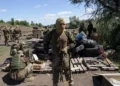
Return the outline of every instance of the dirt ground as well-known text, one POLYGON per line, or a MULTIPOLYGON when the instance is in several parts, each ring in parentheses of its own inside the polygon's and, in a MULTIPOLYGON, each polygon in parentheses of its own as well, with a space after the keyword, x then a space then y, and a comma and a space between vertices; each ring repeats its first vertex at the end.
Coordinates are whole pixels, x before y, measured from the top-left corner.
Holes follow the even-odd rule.
MULTIPOLYGON (((0 74, 0 78, 1 76, 0 81, 0 86, 52 86, 52 74, 50 73, 33 73, 34 77, 34 80, 33 81, 24 83, 25 82, 17 82, 10 80, 8 76, 8 72, 2 72, 1 70, 0 74)), ((107 72, 108 74, 108 71, 88 71, 84 73, 74 74, 72 75, 74 80, 74 86, 96 86, 98 85, 94 85, 93 81, 93 77, 91 77, 95 75, 93 74, 100 73, 105 73, 107 72)), ((10 57, 9 53, 10 51, 10 46, 4 46, 4 40, 2 40, 4 39, 0 40, 0 64, 2 64, 4 62, 6 58, 10 57)), ((68 86, 66 82, 62 82, 58 84, 60 85, 58 86, 68 86)), ((10 45, 14 44, 12 43, 14 42, 10 42, 10 45)), ((23 38, 20 39, 24 40, 24 36, 23 38)))

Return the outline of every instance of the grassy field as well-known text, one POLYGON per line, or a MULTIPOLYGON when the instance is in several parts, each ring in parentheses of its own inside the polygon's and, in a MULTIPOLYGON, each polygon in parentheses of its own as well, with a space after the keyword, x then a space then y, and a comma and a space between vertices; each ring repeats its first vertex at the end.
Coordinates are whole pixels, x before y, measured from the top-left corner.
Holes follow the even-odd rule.
POLYGON ((7 58, 11 55, 9 55, 10 49, 10 47, 6 46, 0 46, 0 64, 4 62, 6 58, 7 58))

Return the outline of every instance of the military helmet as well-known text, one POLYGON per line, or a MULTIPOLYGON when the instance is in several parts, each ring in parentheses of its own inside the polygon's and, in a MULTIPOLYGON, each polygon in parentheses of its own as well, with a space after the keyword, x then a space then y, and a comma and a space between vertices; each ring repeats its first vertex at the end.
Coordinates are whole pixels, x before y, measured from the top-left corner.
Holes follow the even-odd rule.
POLYGON ((11 48, 11 49, 15 49, 19 50, 20 46, 20 45, 16 43, 17 44, 13 44, 11 48))

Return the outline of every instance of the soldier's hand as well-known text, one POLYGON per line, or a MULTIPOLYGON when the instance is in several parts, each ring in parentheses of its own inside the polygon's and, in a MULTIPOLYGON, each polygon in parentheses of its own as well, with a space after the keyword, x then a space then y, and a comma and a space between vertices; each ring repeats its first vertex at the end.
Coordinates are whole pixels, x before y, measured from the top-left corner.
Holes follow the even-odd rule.
POLYGON ((45 60, 49 60, 49 55, 47 53, 44 58, 45 60))
POLYGON ((67 53, 67 47, 66 47, 61 50, 61 51, 65 53, 67 53))

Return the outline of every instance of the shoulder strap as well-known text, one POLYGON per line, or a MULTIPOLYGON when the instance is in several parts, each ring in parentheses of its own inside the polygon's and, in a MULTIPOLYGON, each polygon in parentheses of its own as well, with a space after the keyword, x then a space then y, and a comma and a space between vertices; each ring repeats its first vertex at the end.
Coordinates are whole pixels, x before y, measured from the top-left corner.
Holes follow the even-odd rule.
POLYGON ((66 37, 67 35, 68 40, 70 40, 70 33, 67 31, 65 31, 66 37))

